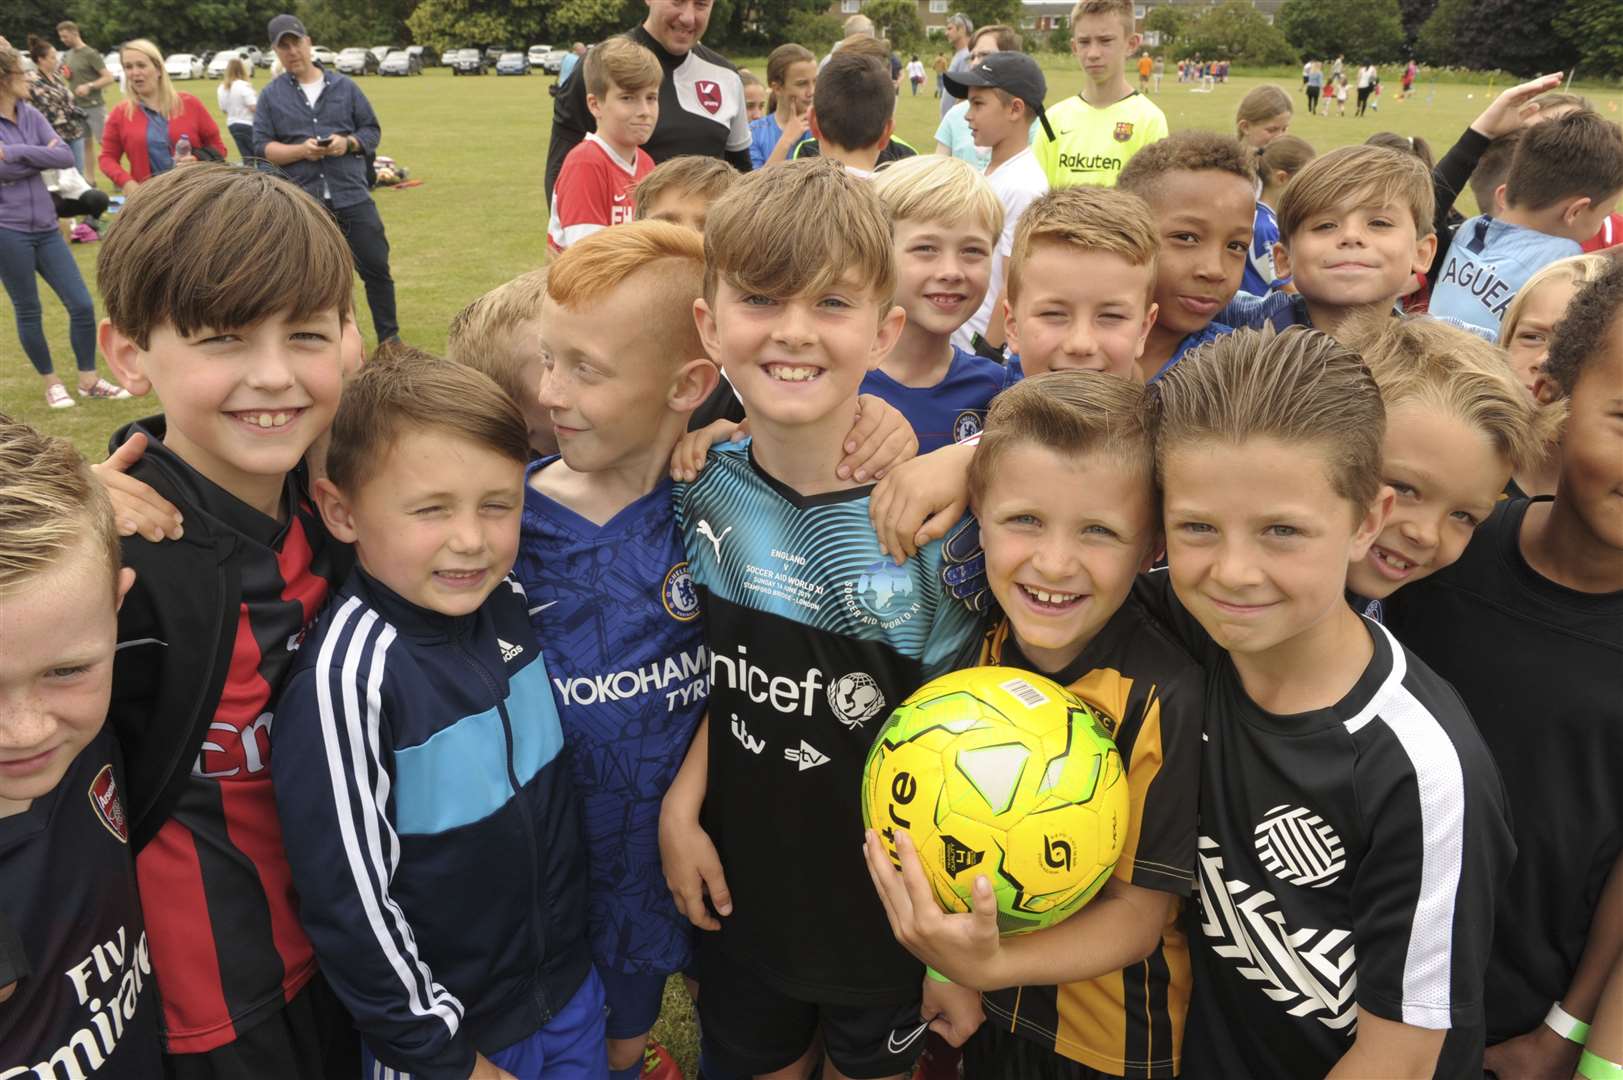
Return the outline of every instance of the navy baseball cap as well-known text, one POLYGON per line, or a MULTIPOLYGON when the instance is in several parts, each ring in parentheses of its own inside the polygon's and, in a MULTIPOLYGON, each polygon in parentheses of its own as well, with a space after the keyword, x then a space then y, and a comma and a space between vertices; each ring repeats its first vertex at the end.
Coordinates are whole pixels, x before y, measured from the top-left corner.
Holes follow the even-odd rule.
POLYGON ((282 14, 273 18, 268 25, 269 43, 274 47, 282 37, 292 34, 301 37, 309 37, 303 22, 295 16, 290 14, 282 14))
POLYGON ((1041 123, 1051 141, 1055 137, 1047 121, 1043 101, 1046 94, 1046 80, 1036 60, 1027 54, 1014 51, 999 51, 986 56, 965 72, 943 74, 945 88, 955 97, 967 99, 969 88, 978 86, 1001 90, 1024 102, 1041 123))

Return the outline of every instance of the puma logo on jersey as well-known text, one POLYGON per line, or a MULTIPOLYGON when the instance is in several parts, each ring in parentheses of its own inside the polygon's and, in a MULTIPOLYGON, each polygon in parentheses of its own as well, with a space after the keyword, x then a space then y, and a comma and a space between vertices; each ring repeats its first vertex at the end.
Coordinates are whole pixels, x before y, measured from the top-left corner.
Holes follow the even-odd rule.
POLYGON ((498 645, 501 650, 502 656, 504 663, 509 663, 523 653, 524 649, 521 645, 515 645, 498 638, 498 645))
POLYGON ((719 565, 721 545, 723 541, 732 530, 732 526, 726 527, 718 536, 713 530, 708 520, 700 520, 696 530, 699 535, 711 542, 716 560, 719 565))

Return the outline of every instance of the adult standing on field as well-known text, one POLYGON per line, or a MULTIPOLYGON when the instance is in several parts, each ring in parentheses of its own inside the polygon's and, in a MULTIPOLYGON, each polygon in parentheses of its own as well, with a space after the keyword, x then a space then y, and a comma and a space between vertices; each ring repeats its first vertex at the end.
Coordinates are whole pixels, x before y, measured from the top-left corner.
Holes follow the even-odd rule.
MULTIPOLYGON (((950 76, 967 72, 971 68, 970 47, 974 29, 973 23, 967 15, 957 12, 948 17, 945 30, 948 41, 954 52, 946 71, 950 76)), ((948 93, 942 92, 940 103, 940 119, 944 119, 949 110, 959 101, 948 93)))
POLYGON ((580 42, 575 42, 570 50, 562 59, 556 82, 559 87, 566 82, 586 52, 586 46, 580 42))
POLYGON ((128 96, 110 111, 104 131, 99 161, 102 172, 127 195, 152 176, 205 157, 222 162, 227 154, 217 123, 196 96, 175 89, 165 69, 164 58, 157 46, 147 39, 133 39, 122 46, 119 53, 128 83, 128 96))
MULTIPOLYGON (((724 159, 742 173, 750 171, 750 132, 742 82, 735 66, 720 54, 700 44, 712 11, 712 0, 645 0, 649 12, 643 23, 625 35, 653 52, 662 67, 658 118, 652 136, 642 147, 656 163, 678 156, 693 155, 724 159)), ((549 204, 558 174, 569 151, 597 127, 587 107, 585 79, 572 79, 558 87, 544 185, 549 204)))
POLYGON ((300 19, 285 13, 269 21, 269 40, 285 73, 274 78, 260 94, 253 121, 253 152, 276 166, 328 210, 347 239, 365 290, 379 344, 398 337, 398 323, 386 232, 369 189, 367 158, 375 154, 382 134, 378 120, 366 96, 349 77, 326 70, 313 59, 311 40, 300 19))
POLYGON ((29 103, 32 90, 19 53, 8 46, 0 46, 0 279, 12 305, 23 350, 43 380, 47 404, 53 408, 70 408, 76 404, 55 373, 44 331, 36 275, 44 278, 68 310, 71 341, 79 370, 79 395, 91 398, 127 398, 128 392, 99 378, 96 369, 96 322, 92 300, 72 255, 57 226, 57 212, 40 172, 73 166, 72 151, 39 111, 29 103))
POLYGON ((68 86, 86 116, 87 133, 84 138, 82 171, 87 181, 93 185, 96 181, 96 143, 101 137, 107 118, 102 89, 116 80, 106 67, 102 54, 85 44, 76 23, 65 19, 57 25, 57 33, 67 52, 61 56, 67 70, 68 86))

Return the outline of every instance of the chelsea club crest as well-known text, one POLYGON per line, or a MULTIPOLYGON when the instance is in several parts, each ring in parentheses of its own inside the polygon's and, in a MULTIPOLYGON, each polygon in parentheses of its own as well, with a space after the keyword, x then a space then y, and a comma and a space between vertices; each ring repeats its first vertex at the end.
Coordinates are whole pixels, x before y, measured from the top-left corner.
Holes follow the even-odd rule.
POLYGON ((665 609, 670 616, 680 622, 690 622, 699 615, 699 604, 687 561, 673 565, 664 578, 662 589, 662 598, 665 609))

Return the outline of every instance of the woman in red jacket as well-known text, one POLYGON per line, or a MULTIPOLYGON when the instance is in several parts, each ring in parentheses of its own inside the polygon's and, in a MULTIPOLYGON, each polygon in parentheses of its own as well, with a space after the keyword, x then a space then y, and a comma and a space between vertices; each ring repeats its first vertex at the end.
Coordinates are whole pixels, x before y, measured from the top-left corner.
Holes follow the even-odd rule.
POLYGON ((104 173, 128 195, 139 183, 180 163, 198 159, 201 148, 211 150, 216 160, 223 160, 226 152, 217 123, 196 96, 174 90, 158 48, 150 40, 135 39, 120 47, 129 97, 109 111, 98 161, 104 173), (176 154, 176 144, 184 135, 191 149, 185 154, 176 154))

